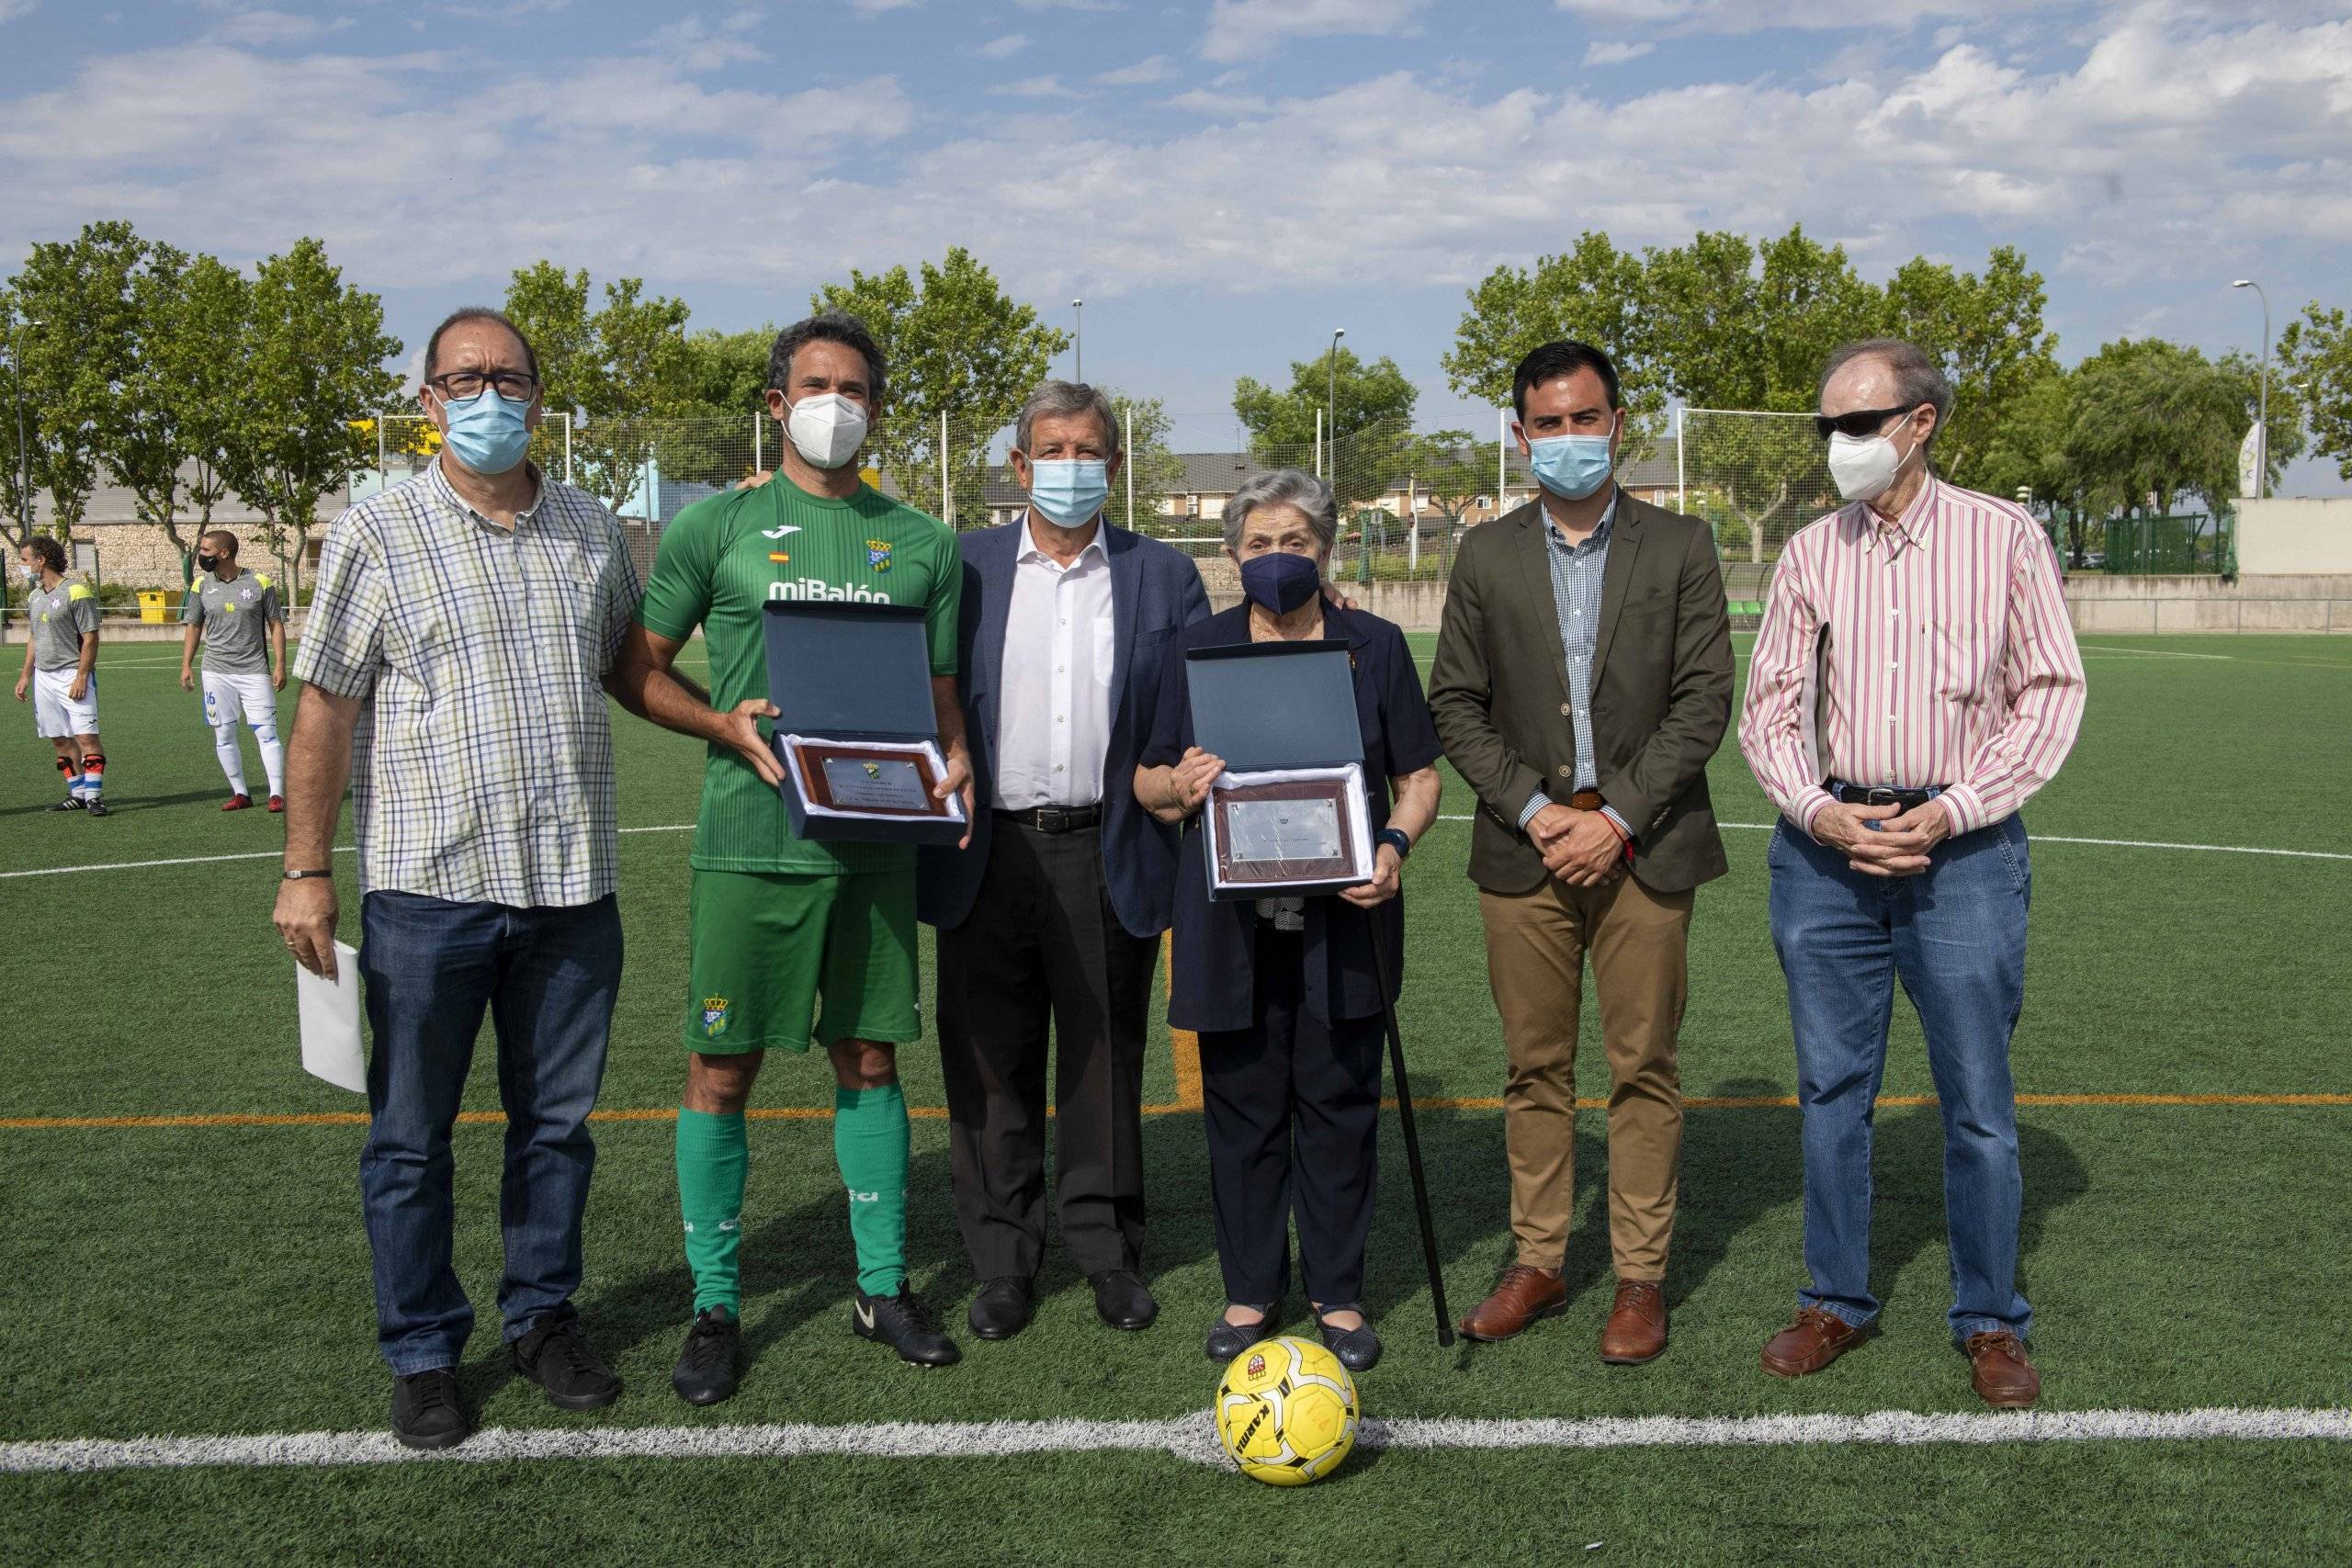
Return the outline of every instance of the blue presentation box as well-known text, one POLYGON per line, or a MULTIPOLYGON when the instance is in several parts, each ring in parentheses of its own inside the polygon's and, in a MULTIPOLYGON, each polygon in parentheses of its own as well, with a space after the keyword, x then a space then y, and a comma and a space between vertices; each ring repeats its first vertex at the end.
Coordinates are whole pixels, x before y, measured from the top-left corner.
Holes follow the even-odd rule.
POLYGON ((1212 899, 1233 900, 1317 896, 1371 881, 1373 863, 1362 744, 1350 655, 1342 641, 1244 643, 1194 649, 1186 655, 1188 695, 1196 745, 1224 761, 1226 773, 1203 807, 1201 835, 1212 899), (1317 873, 1279 882, 1238 881, 1228 874, 1228 808, 1251 795, 1283 797, 1304 805, 1318 796, 1331 801, 1340 813, 1336 842, 1317 873), (1233 797, 1221 810, 1220 796, 1233 797))
POLYGON ((770 600, 764 606, 769 700, 779 711, 769 741, 786 775, 780 791, 793 833, 803 840, 881 841, 956 845, 968 831, 961 795, 950 800, 948 817, 841 813, 812 807, 786 737, 829 746, 928 747, 934 777, 944 770, 937 736, 924 611, 922 606, 770 600))

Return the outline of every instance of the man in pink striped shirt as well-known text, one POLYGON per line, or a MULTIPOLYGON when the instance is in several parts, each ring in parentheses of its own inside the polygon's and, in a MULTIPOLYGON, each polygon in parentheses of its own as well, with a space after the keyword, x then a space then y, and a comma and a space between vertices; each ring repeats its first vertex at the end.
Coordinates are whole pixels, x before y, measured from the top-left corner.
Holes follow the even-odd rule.
POLYGON ((1910 344, 1874 338, 1838 348, 1823 373, 1817 423, 1845 507, 1800 531, 1782 553, 1756 647, 1738 738, 1747 761, 1781 816, 1770 846, 1771 928, 1788 987, 1798 1064, 1805 1190, 1804 1258, 1811 1279, 1793 1322, 1763 1348, 1764 1369, 1790 1378, 1819 1371, 1860 1341, 1881 1306, 1868 1286, 1872 1121, 1897 979, 1920 1015, 1944 1125, 1946 1210, 1954 1300, 1948 1317, 1979 1395, 1996 1408, 2031 1405, 2040 1382, 2025 1347, 2031 1310, 2016 1285, 2021 1188, 2009 1044, 2021 1005, 2030 863, 2018 807, 2057 772, 2079 730, 2086 689, 2052 549, 2037 523, 2015 504, 1944 483, 1929 468, 1932 442, 1951 404, 1951 386, 1931 359, 1910 344))

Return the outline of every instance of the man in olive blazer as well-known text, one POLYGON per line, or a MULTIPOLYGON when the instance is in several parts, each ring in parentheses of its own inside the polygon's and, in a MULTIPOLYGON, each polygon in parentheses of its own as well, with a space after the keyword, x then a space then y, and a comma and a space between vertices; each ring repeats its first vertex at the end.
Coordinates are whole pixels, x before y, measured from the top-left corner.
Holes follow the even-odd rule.
POLYGON ((1517 1260, 1462 1328, 1476 1339, 1505 1339, 1566 1304, 1561 1277, 1573 1198, 1575 1063, 1583 966, 1589 953, 1611 1079, 1608 1124, 1611 1247, 1618 1287, 1600 1349, 1607 1362, 1646 1362, 1667 1347, 1664 1280, 1676 1200, 1681 1122, 1676 1043, 1687 990, 1686 944, 1695 886, 1727 871, 1704 773, 1728 728, 1734 676, 1725 598, 1711 534, 1703 524, 1624 495, 1612 478, 1624 423, 1614 366, 1592 346, 1562 341, 1530 354, 1514 380, 1519 441, 1542 488, 1537 501, 1468 531, 1454 561, 1429 696, 1447 758, 1477 795, 1468 874, 1479 887, 1492 989, 1503 1024, 1509 1073, 1504 1100, 1517 1260))

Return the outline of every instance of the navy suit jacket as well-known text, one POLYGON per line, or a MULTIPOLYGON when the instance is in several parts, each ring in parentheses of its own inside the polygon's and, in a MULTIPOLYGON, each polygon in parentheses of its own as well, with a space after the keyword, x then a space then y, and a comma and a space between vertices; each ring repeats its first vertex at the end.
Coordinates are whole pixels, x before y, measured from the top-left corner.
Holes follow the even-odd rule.
MULTIPOLYGON (((1163 660, 1175 632, 1210 615, 1204 587, 1192 559, 1170 545, 1109 525, 1100 525, 1111 571, 1114 627, 1113 694, 1102 806, 1104 873, 1112 903, 1123 927, 1137 937, 1156 936, 1170 925, 1178 834, 1140 807, 1133 792, 1133 772, 1156 715, 1163 660)), ((918 915, 922 921, 945 930, 962 925, 971 910, 989 854, 995 795, 994 750, 1010 602, 1024 521, 959 535, 964 573, 957 681, 977 795, 970 848, 923 846, 918 850, 918 915)))

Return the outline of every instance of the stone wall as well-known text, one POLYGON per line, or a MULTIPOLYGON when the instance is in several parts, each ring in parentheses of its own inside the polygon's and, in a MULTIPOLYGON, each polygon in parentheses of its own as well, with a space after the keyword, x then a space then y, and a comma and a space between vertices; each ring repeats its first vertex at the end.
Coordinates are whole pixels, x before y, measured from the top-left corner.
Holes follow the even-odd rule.
POLYGON ((2239 570, 2245 577, 2285 578, 2352 575, 2352 497, 2246 500, 2239 502, 2236 547, 2239 570))
POLYGON ((2352 633, 2352 574, 2243 574, 2233 582, 2211 576, 2076 576, 2067 581, 2065 596, 2077 634, 2143 635, 2179 633, 2352 633))

